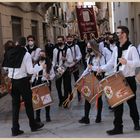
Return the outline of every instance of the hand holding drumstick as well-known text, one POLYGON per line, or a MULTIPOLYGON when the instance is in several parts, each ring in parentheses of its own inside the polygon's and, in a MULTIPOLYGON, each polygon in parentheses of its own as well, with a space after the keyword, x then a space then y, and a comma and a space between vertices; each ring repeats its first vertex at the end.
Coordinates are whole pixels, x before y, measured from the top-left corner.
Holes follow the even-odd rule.
POLYGON ((123 64, 121 65, 126 65, 127 64, 127 60, 124 58, 119 58, 119 63, 123 64))

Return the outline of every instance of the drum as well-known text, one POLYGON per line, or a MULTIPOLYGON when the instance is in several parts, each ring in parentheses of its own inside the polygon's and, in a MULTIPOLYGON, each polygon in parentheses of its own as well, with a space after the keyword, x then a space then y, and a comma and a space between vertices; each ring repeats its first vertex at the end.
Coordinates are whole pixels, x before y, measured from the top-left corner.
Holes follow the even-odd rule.
POLYGON ((33 106, 34 110, 37 110, 43 108, 52 104, 53 102, 49 88, 47 84, 45 83, 37 86, 33 87, 32 88, 32 98, 33 106))
POLYGON ((79 70, 80 62, 76 63, 74 66, 70 67, 69 68, 69 72, 72 73, 77 72, 75 71, 79 70))
MULTIPOLYGON (((52 99, 50 91, 48 85, 46 83, 42 83, 44 84, 41 84, 31 88, 32 90, 32 97, 33 109, 36 110, 43 108, 52 104, 53 103, 53 99, 52 99)), ((20 105, 20 110, 23 110, 24 108, 24 101, 21 100, 21 105, 20 103, 21 107, 20 105)))
POLYGON ((63 75, 67 68, 65 65, 60 65, 62 66, 57 66, 54 68, 55 74, 55 79, 58 79, 63 75))
POLYGON ((89 103, 93 103, 95 101, 96 97, 100 97, 101 95, 101 93, 98 87, 100 86, 98 86, 99 82, 98 80, 95 76, 94 73, 88 73, 88 74, 83 77, 82 77, 77 81, 75 86, 76 86, 78 91, 82 94, 89 103))
POLYGON ((103 90, 107 98, 107 101, 108 103, 112 108, 117 106, 126 101, 134 96, 133 92, 130 87, 126 80, 121 71, 117 72, 116 73, 109 76, 105 78, 99 82, 100 88, 101 89, 103 90))

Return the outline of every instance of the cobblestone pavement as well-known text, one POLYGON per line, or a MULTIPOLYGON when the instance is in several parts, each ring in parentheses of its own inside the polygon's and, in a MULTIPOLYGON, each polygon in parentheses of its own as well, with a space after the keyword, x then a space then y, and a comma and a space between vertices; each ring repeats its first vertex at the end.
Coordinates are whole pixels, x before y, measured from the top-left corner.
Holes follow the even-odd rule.
MULTIPOLYGON (((113 127, 113 112, 112 112, 108 109, 108 105, 106 101, 106 98, 103 96, 104 103, 102 115, 102 122, 98 124, 95 123, 96 112, 96 108, 94 104, 93 103, 92 108, 90 114, 90 125, 83 125, 78 123, 78 120, 83 116, 84 112, 84 98, 82 98, 82 100, 79 104, 76 97, 72 103, 70 108, 66 109, 58 107, 58 98, 54 82, 52 84, 52 92, 54 100, 54 102, 51 106, 51 116, 52 122, 47 123, 46 121, 45 123, 45 113, 44 109, 42 109, 41 116, 42 121, 46 124, 45 125, 43 129, 39 131, 35 132, 31 132, 30 129, 28 125, 28 120, 25 111, 20 112, 20 123, 21 129, 25 131, 26 132, 22 135, 17 137, 22 138, 20 137, 27 138, 33 138, 37 137, 42 138, 87 138, 85 137, 92 138, 111 138, 115 137, 120 138, 140 138, 140 131, 134 131, 133 128, 134 127, 131 119, 129 115, 129 109, 127 104, 125 102, 124 109, 125 107, 124 112, 123 118, 124 122, 124 134, 120 135, 113 136, 109 136, 106 134, 106 130, 114 128, 113 127)), ((10 95, 8 95, 0 99, 0 138, 10 138, 11 136, 11 99, 10 95)), ((140 113, 140 85, 138 85, 137 94, 137 103, 139 111, 140 113)))

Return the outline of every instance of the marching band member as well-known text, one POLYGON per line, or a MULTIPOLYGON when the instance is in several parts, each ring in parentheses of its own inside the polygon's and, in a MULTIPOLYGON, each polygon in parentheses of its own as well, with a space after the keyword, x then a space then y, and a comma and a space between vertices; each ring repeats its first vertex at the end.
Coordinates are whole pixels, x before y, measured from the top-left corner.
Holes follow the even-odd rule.
POLYGON ((11 97, 12 95, 12 129, 11 127, 12 132, 12 136, 16 136, 24 133, 24 131, 20 130, 19 119, 20 101, 20 97, 21 95, 25 103, 26 114, 27 114, 29 121, 29 125, 31 129, 31 131, 36 131, 44 126, 44 124, 40 122, 41 123, 36 122, 34 118, 34 113, 32 103, 32 92, 30 86, 29 78, 28 78, 27 74, 32 74, 36 73, 41 70, 46 66, 43 64, 40 66, 35 70, 33 67, 31 56, 26 50, 24 47, 25 47, 26 43, 26 38, 22 37, 21 37, 18 42, 18 45, 14 47, 15 46, 11 47, 6 51, 5 52, 3 64, 3 67, 6 67, 8 70, 8 76, 11 80, 12 84, 11 97))
MULTIPOLYGON (((65 41, 67 41, 66 45, 69 49, 70 47, 70 49, 72 53, 73 59, 73 63, 69 66, 69 70, 73 70, 73 74, 75 82, 79 79, 79 69, 78 64, 79 66, 78 62, 81 60, 82 56, 80 49, 78 45, 73 43, 73 37, 69 35, 68 37, 67 35, 67 40, 65 41)), ((82 100, 81 99, 81 95, 78 91, 78 101, 82 100)), ((70 89, 70 94, 72 91, 72 86, 70 89)))
MULTIPOLYGON (((60 67, 64 65, 66 67, 67 67, 73 62, 73 58, 71 52, 71 50, 64 45, 64 37, 62 36, 58 36, 57 39, 57 43, 56 47, 53 52, 53 61, 52 61, 54 69, 58 69, 60 67)), ((71 77, 71 76, 67 68, 66 68, 65 72, 63 74, 60 78, 56 79, 56 88, 58 93, 59 101, 59 106, 62 106, 64 100, 66 100, 68 96, 70 87, 71 77), (62 94, 61 83, 62 85, 62 80, 63 80, 64 96, 62 94)))
MULTIPOLYGON (((40 56, 38 62, 34 67, 35 69, 43 63, 47 64, 46 65, 46 68, 42 69, 44 70, 39 71, 37 75, 33 75, 32 78, 32 86, 36 86, 40 84, 48 82, 50 91, 51 91, 51 80, 53 80, 55 76, 54 70, 51 63, 50 59, 46 56, 46 54, 44 50, 41 50, 40 52, 40 56)), ((46 113, 46 122, 50 122, 51 121, 50 116, 50 106, 46 106, 48 107, 45 107, 46 113)), ((36 121, 41 122, 40 115, 41 109, 40 109, 36 111, 36 121)))
MULTIPOLYGON (((130 109, 130 117, 132 118, 134 125, 134 130, 140 130, 139 119, 139 115, 136 103, 136 88, 135 73, 135 69, 140 66, 140 61, 138 53, 136 49, 131 43, 128 38, 129 32, 128 28, 125 26, 121 26, 117 27, 117 36, 118 34, 119 43, 117 47, 113 52, 112 56, 110 60, 106 65, 103 66, 97 71, 100 72, 106 71, 114 67, 115 71, 122 71, 127 81, 135 95, 135 96, 128 100, 127 99, 127 103, 130 109)), ((114 127, 112 130, 108 130, 107 133, 109 135, 123 134, 123 122, 122 118, 123 114, 123 103, 114 108, 114 122, 113 120, 114 127)))
MULTIPOLYGON (((98 80, 102 80, 100 79, 104 78, 104 74, 103 72, 100 76, 98 75, 97 74, 97 70, 99 67, 100 66, 105 64, 105 60, 104 56, 100 53, 97 42, 94 40, 92 40, 88 42, 87 47, 87 54, 88 52, 87 61, 87 67, 83 73, 81 77, 85 76, 87 74, 92 71, 93 71, 98 80)), ((91 109, 91 105, 86 99, 85 101, 85 109, 84 107, 85 112, 85 116, 80 120, 79 119, 79 123, 83 123, 88 124, 90 123, 89 117, 90 107, 91 109)), ((101 121, 101 115, 103 103, 102 101, 102 97, 100 96, 98 99, 98 107, 97 114, 95 122, 98 123, 102 122, 101 121)))

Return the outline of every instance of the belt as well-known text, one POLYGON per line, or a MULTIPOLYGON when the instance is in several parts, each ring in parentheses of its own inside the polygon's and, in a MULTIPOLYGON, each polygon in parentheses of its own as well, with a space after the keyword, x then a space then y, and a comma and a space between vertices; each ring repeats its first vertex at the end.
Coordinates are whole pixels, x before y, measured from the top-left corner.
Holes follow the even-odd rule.
POLYGON ((16 79, 11 79, 11 81, 20 81, 29 79, 29 77, 22 77, 24 78, 16 79))

